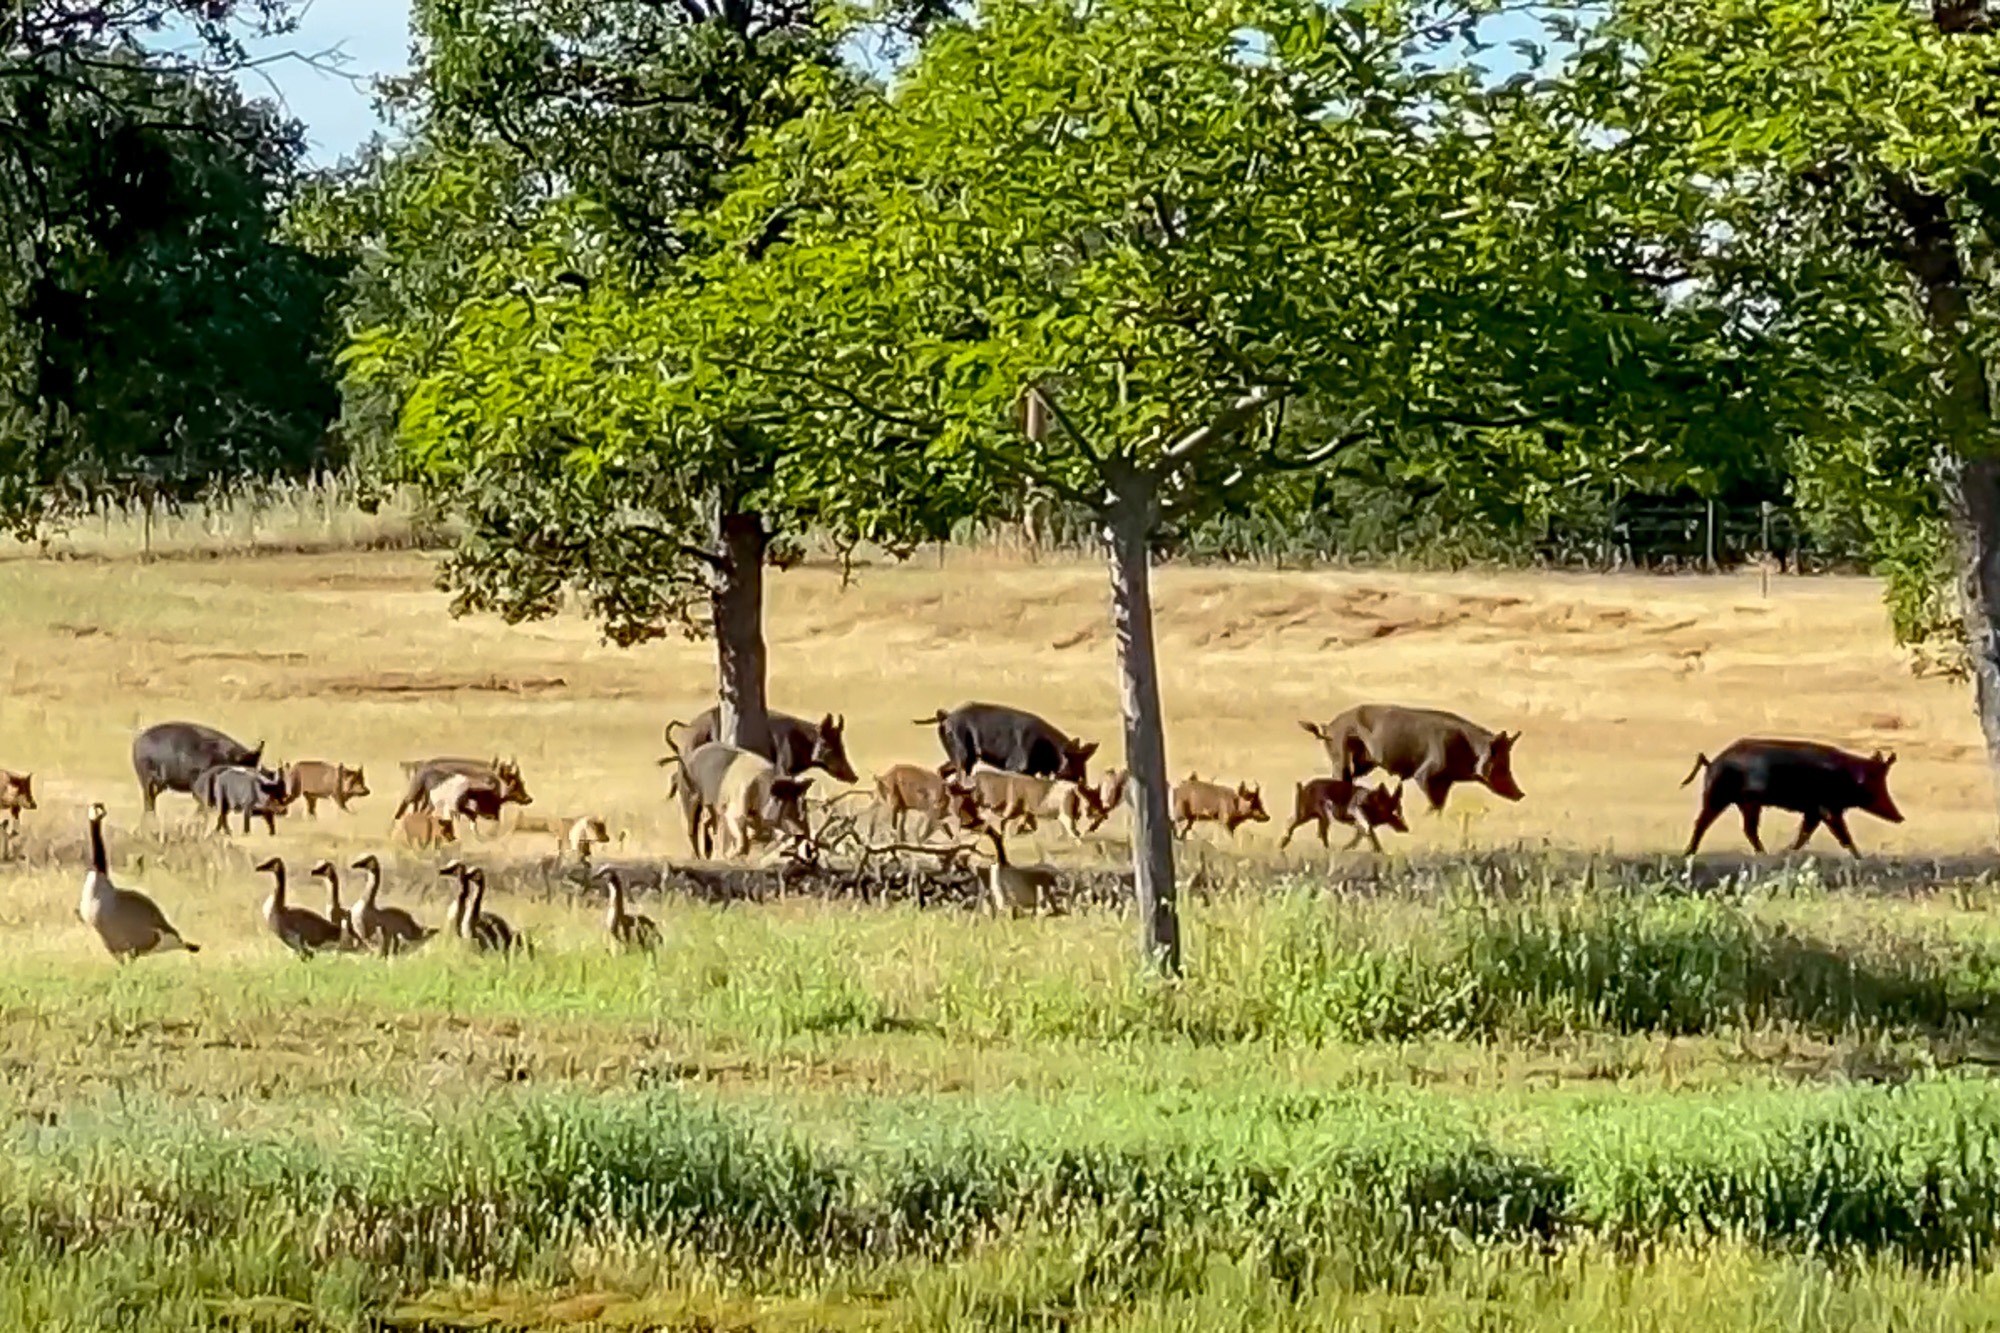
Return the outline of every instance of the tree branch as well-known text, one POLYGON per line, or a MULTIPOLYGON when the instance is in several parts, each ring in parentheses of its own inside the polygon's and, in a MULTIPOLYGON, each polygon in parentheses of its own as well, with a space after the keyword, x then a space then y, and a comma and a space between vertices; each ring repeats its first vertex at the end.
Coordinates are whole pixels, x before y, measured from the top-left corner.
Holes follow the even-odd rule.
POLYGON ((1045 392, 1037 385, 1030 389, 1040 400, 1063 430, 1086 456, 1097 457, 1097 453, 1075 424, 1073 418, 1056 403, 1053 396, 1045 392))
POLYGON ((1266 407, 1289 393, 1289 385, 1260 385, 1218 412, 1204 425, 1182 435, 1166 447, 1163 460, 1168 465, 1183 461, 1235 434, 1266 407))
POLYGON ((732 567, 731 563, 727 558, 718 556, 704 548, 686 543, 680 543, 677 548, 681 555, 701 562, 717 573, 729 573, 732 567))
MULTIPOLYGON (((1257 466, 1262 471, 1284 473, 1299 472, 1315 470, 1355 445, 1365 442, 1372 434, 1372 411, 1363 413, 1359 420, 1349 425, 1347 429, 1324 444, 1296 458, 1281 458, 1275 449, 1268 452, 1257 466)), ((1238 475, 1245 470, 1238 468, 1238 475)))
POLYGON ((801 380, 839 396, 851 406, 876 420, 908 430, 937 434, 941 429, 940 423, 892 411, 867 401, 856 391, 844 385, 829 381, 809 371, 774 367, 734 358, 715 357, 716 364, 731 369, 783 379, 801 380))

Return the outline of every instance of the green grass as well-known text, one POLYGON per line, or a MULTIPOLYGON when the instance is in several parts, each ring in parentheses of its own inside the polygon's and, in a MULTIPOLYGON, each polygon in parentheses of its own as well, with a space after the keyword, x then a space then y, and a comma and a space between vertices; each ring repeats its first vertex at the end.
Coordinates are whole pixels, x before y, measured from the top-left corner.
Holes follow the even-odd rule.
POLYGON ((1216 1271, 1269 1296, 1426 1292, 1457 1263, 1518 1264, 1537 1254, 1658 1255, 1722 1244, 1733 1252, 1838 1263, 1891 1259, 1921 1273, 1981 1272, 2000 1233, 2000 1089, 1950 1079, 1898 1089, 1739 1093, 1691 1100, 1657 1094, 1580 1110, 1561 1098, 1495 1105, 1431 1095, 1217 1098, 1201 1104, 1098 1098, 1050 1106, 1015 1100, 855 1105, 844 1128, 790 1126, 778 1104, 727 1106, 677 1093, 500 1095, 446 1117, 404 1104, 358 1105, 305 1130, 247 1135, 154 1105, 95 1107, 7 1137, 0 1239, 9 1263, 139 1291, 173 1273, 199 1275, 204 1298, 381 1307, 404 1294, 499 1280, 561 1288, 582 1280, 593 1256, 614 1253, 794 1295, 834 1283, 886 1282, 901 1297, 922 1289, 928 1268, 963 1261, 1017 1267, 1011 1286, 1062 1287, 1070 1301, 1105 1310, 1197 1296, 1216 1271))
MULTIPOLYGON (((1015 922, 904 907, 650 903, 668 937, 658 958, 613 955, 574 903, 511 897, 504 909, 543 942, 536 959, 500 964, 445 948, 399 960, 330 957, 302 965, 214 915, 212 951, 120 969, 82 949, 48 906, 68 880, 36 869, 11 886, 31 937, 0 990, 0 1327, 1002 1328, 1631 1327, 1947 1327, 2000 1317, 1992 1273, 2000 1226, 2000 1088, 1983 1076, 2000 994, 2000 927, 1963 895, 1868 898, 1787 879, 1698 896, 1655 882, 1343 897, 1302 882, 1190 901, 1191 976, 1166 984, 1138 967, 1130 918, 1109 912, 1015 922)), ((200 904, 208 872, 167 855, 154 868, 177 901, 200 904)))

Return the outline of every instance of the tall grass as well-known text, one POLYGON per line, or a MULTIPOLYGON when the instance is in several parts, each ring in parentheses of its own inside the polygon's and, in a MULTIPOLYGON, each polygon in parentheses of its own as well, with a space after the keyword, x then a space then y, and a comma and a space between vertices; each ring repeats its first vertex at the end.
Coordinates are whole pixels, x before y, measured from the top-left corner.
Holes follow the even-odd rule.
POLYGON ((947 978, 938 997, 939 1020, 946 1032, 966 1037, 1117 1040, 1151 1037, 1288 1044, 1443 1037, 1540 1036, 1579 1031, 1707 1033, 1780 1023, 1826 1034, 1956 1030, 1983 1024, 2000 1012, 2000 948, 1918 932, 1877 932, 1834 938, 1747 904, 1663 894, 1608 899, 1566 889, 1506 904, 1464 898, 1437 908, 1370 900, 1329 899, 1309 888, 1295 888, 1238 915, 1204 920, 1190 981, 1163 985, 1107 956, 1085 977, 1050 970, 1011 984, 982 968, 947 978))
POLYGON ((35 544, 0 537, 0 558, 51 555, 100 559, 213 557, 262 553, 403 549, 435 544, 445 532, 411 487, 381 488, 353 471, 342 471, 307 480, 276 479, 238 486, 223 495, 171 509, 107 501, 35 544))
POLYGON ((452 1281, 572 1281, 581 1255, 620 1252, 786 1288, 897 1261, 928 1264, 1007 1247, 1049 1247, 1071 1287, 1108 1302, 1194 1290, 1218 1267, 1292 1290, 1420 1290, 1442 1263, 1480 1248, 1663 1250, 1720 1243, 1781 1254, 1894 1255, 1930 1267, 1985 1264, 2000 1233, 2000 1088, 1942 1080, 1895 1090, 1641 1098, 1580 1113, 1562 1101, 1498 1116, 1477 1104, 1414 1094, 1218 1100, 1195 1108, 1103 1099, 1057 1113, 1002 1098, 899 1114, 867 1109, 841 1138, 786 1128, 776 1112, 719 1108, 675 1095, 499 1097, 447 1118, 392 1105, 342 1119, 338 1133, 231 1135, 192 1118, 146 1107, 10 1136, 1 1165, 0 1253, 21 1261, 198 1273, 220 1293, 313 1301, 331 1280, 363 1303, 452 1281))

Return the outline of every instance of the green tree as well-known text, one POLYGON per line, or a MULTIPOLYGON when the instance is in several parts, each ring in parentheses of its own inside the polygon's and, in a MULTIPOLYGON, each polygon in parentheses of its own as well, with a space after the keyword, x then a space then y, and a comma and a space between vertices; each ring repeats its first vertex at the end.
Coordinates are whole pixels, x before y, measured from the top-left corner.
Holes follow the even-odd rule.
POLYGON ((1622 0, 1593 34, 1576 83, 1607 130, 1625 141, 1655 192, 1695 201, 1680 237, 1704 288, 1758 333, 1780 410, 1797 433, 1800 489, 1828 521, 1860 521, 1873 541, 1901 638, 1934 649, 1948 635, 1972 678, 1991 763, 2000 771, 2000 440, 1993 401, 1994 259, 2000 228, 2000 34, 1984 0, 1913 5, 1897 0, 1771 0, 1622 0))
POLYGON ((278 235, 278 214, 299 173, 300 133, 262 103, 246 101, 232 82, 126 53, 102 53, 74 66, 71 80, 51 83, 36 108, 31 173, 10 175, 37 199, 35 214, 5 266, 0 341, 9 354, 4 424, 0 424, 0 514, 15 531, 30 534, 103 494, 174 503, 247 477, 306 472, 328 463, 326 431, 337 406, 329 301, 339 274, 278 235))
MULTIPOLYGON (((412 473, 466 517, 466 538, 443 569, 459 610, 495 610, 511 621, 549 614, 575 589, 614 640, 630 644, 677 628, 715 630, 724 738, 768 751, 761 581, 767 560, 784 560, 807 524, 854 537, 907 538, 913 507, 881 490, 881 502, 847 509, 812 492, 813 481, 852 458, 878 489, 892 467, 825 447, 858 436, 842 426, 826 434, 799 381, 765 383, 721 353, 715 325, 689 320, 714 262, 756 263, 757 244, 722 259, 706 251, 700 217, 718 201, 756 134, 799 111, 792 78, 802 69, 821 70, 823 87, 857 83, 836 50, 843 31, 807 0, 593 0, 476 1, 417 5, 418 62, 391 102, 415 128, 420 163, 386 172, 393 199, 370 224, 387 256, 422 256, 429 266, 413 285, 389 260, 373 288, 377 318, 354 320, 349 403, 394 404, 400 449, 412 473), (476 199, 469 226, 441 220, 453 199, 476 199)), ((937 15, 931 0, 889 8, 901 30, 918 33, 937 15)))
POLYGON ((1334 9, 1305 0, 1190 6, 1166 0, 1111 0, 1084 10, 1051 0, 991 0, 973 22, 941 29, 884 95, 832 101, 799 120, 722 213, 740 239, 791 209, 782 271, 788 288, 723 298, 772 326, 756 343, 762 372, 830 381, 874 411, 925 422, 927 465, 966 496, 1002 496, 1030 483, 1094 514, 1108 546, 1127 760, 1134 778, 1134 859, 1147 950, 1172 970, 1180 958, 1148 563, 1165 534, 1248 498, 1263 478, 1322 467, 1346 450, 1383 445, 1442 473, 1546 474, 1550 457, 1607 476, 1652 458, 1693 457, 1739 427, 1727 406, 1738 376, 1726 365, 1710 387, 1696 373, 1717 312, 1671 306, 1618 225, 1616 168, 1540 84, 1524 79, 1496 87, 1446 53, 1459 27, 1420 25, 1399 5, 1334 9), (1274 425, 1277 408, 1296 400, 1329 419, 1309 446, 1274 425), (1035 386, 1029 430, 1011 430, 1023 386, 1035 386), (936 411, 910 401, 919 385, 936 411))

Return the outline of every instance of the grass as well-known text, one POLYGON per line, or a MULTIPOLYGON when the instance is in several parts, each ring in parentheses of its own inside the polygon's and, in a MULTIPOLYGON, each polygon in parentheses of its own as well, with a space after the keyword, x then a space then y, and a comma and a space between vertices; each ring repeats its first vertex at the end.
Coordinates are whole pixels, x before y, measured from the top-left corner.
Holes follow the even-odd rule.
MULTIPOLYGON (((1170 986, 1139 970, 1130 914, 1092 909, 1049 921, 795 899, 723 906, 646 896, 667 940, 653 959, 612 953, 590 900, 510 873, 546 846, 512 832, 468 849, 500 872, 500 909, 541 946, 535 959, 501 964, 442 946, 411 957, 292 959, 262 932, 254 860, 273 847, 294 864, 383 850, 395 761, 426 751, 518 753, 541 810, 605 814, 632 855, 684 854, 652 757, 660 722, 695 711, 711 679, 703 644, 614 651, 573 618, 523 628, 450 620, 393 508, 364 520, 309 494, 281 509, 155 530, 150 563, 120 522, 75 538, 77 560, 0 559, 0 765, 35 770, 41 800, 0 892, 0 1328, 275 1329, 1732 1329, 1961 1328, 2000 1319, 2000 1095, 1989 1080, 2000 1001, 2000 926, 1992 877, 1944 879, 1920 857, 1983 849, 1991 820, 1969 707, 1955 688, 1902 675, 1871 585, 1858 580, 1746 581, 1165 569, 1158 583, 1174 765, 1285 790, 1319 761, 1293 723, 1368 697, 1412 698, 1525 730, 1520 806, 1462 793, 1385 862, 1279 848, 1269 827, 1185 848, 1190 976, 1170 986), (1830 872, 1813 864, 1691 879, 1668 853, 1684 838, 1691 753, 1747 732, 1793 732, 1898 748, 1897 793, 1912 822, 1858 833, 1904 859, 1830 872), (207 836, 176 797, 143 829, 124 751, 135 726, 174 715, 214 721, 285 756, 362 760, 377 788, 352 814, 288 819, 275 839, 207 836), (111 804, 117 877, 151 890, 203 952, 116 968, 73 918, 84 803, 111 804)), ((957 549, 912 566, 774 576, 770 628, 776 703, 846 713, 858 767, 929 758, 935 740, 908 719, 968 696, 1021 700, 1095 736, 1116 736, 1100 572, 1081 565, 957 549)), ((389 896, 435 922, 444 908, 431 856, 391 854, 389 896)), ((1115 865, 1122 823, 1079 847, 1054 838, 1030 850, 1069 866, 1115 865)))

